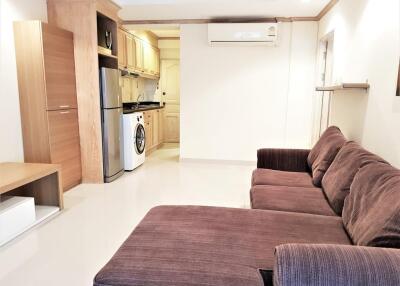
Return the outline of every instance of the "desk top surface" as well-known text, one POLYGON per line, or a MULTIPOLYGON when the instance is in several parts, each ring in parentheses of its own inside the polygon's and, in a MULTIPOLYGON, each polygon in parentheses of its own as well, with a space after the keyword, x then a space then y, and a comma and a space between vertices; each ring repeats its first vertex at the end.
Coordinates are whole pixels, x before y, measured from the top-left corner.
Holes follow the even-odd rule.
POLYGON ((10 191, 19 187, 37 180, 59 171, 60 171, 60 165, 54 164, 48 164, 26 163, 17 163, 5 162, 0 164, 0 194, 10 191))

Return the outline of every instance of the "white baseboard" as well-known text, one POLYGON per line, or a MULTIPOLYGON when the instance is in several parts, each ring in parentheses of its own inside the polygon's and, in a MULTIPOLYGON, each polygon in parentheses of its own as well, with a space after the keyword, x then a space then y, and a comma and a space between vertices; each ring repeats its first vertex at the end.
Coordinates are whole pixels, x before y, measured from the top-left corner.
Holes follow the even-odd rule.
POLYGON ((235 165, 248 166, 252 166, 256 167, 257 162, 256 161, 236 160, 227 160, 211 159, 207 159, 187 158, 182 158, 181 156, 180 161, 180 162, 185 163, 198 163, 209 164, 228 165, 235 165))

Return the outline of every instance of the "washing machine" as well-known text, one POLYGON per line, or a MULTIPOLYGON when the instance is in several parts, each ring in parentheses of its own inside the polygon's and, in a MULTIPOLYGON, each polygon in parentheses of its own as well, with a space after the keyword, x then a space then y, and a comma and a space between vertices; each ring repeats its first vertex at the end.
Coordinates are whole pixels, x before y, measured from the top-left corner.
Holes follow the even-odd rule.
POLYGON ((124 166, 126 171, 131 171, 139 166, 144 163, 145 159, 145 140, 144 117, 142 112, 136 112, 138 113, 124 114, 123 117, 124 139, 124 160, 125 158, 124 166))

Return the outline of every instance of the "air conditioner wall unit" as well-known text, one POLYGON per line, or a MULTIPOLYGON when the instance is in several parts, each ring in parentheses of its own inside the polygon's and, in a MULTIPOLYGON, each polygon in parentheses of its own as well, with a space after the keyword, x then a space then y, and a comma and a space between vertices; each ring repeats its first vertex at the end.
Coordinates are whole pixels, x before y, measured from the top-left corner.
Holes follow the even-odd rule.
POLYGON ((278 23, 212 23, 208 25, 208 41, 211 46, 276 46, 278 38, 278 23))

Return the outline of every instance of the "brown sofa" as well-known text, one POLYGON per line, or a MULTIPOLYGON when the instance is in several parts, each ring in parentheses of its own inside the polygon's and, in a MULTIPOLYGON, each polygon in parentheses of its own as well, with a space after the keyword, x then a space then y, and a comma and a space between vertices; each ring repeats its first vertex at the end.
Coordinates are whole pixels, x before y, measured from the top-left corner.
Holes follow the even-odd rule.
POLYGON ((381 159, 352 142, 347 142, 337 127, 330 127, 312 150, 283 150, 263 149, 258 152, 258 169, 253 173, 251 195, 252 209, 241 209, 195 206, 162 206, 153 208, 136 228, 106 266, 96 275, 94 282, 95 286, 119 285, 272 285, 272 273, 275 286, 314 285, 400 285, 400 251, 393 248, 400 248, 400 172, 381 159), (345 172, 339 165, 346 166, 345 172))

